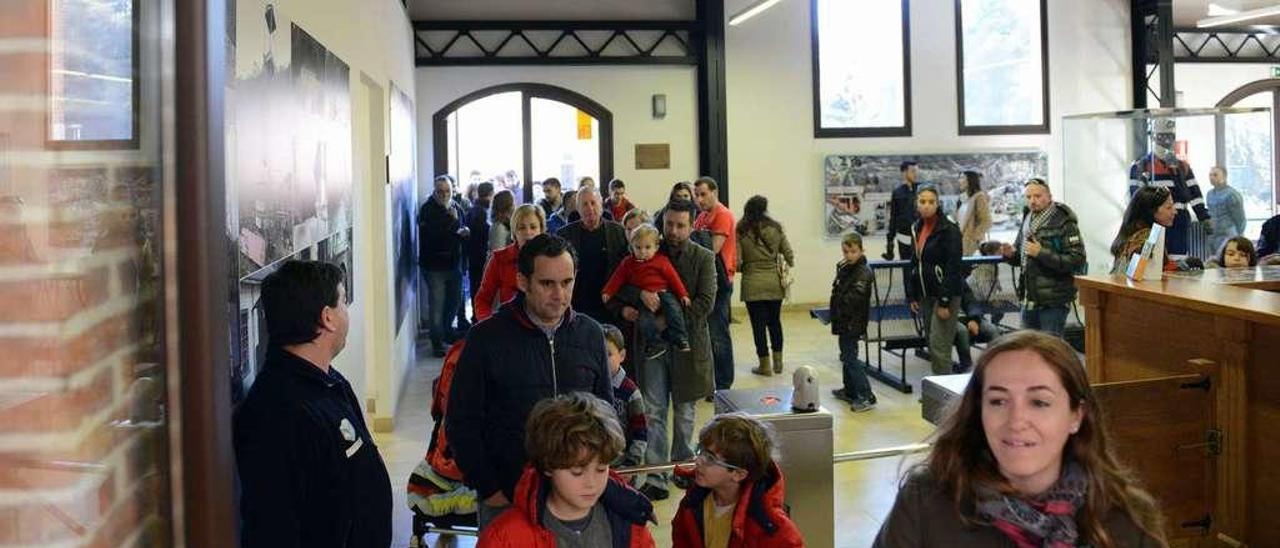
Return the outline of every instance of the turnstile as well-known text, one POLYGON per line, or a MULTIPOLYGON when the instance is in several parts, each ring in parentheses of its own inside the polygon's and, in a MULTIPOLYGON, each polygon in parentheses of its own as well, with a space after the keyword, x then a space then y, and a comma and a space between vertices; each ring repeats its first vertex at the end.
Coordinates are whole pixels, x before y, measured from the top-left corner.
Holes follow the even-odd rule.
POLYGON ((832 415, 824 407, 815 412, 798 413, 791 410, 792 387, 780 386, 771 388, 718 390, 715 396, 716 413, 742 412, 771 424, 777 433, 779 461, 786 483, 786 502, 791 510, 791 517, 804 537, 806 546, 814 548, 830 548, 834 546, 834 496, 832 415))

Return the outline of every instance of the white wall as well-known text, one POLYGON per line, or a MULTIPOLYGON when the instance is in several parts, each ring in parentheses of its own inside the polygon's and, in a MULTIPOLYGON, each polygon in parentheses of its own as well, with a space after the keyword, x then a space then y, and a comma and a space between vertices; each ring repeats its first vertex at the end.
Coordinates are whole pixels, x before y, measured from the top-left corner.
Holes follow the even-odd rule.
MULTIPOLYGON (((1184 63, 1175 65, 1175 84, 1179 97, 1179 108, 1198 108, 1213 107, 1226 95, 1240 86, 1256 81, 1271 78, 1271 64, 1261 63, 1240 64, 1226 63, 1221 64, 1203 63, 1184 63)), ((1271 106, 1270 96, 1266 96, 1237 106, 1271 106)))
MULTIPOLYGON (((914 136, 906 138, 848 139, 817 139, 813 138, 810 24, 808 0, 784 1, 739 27, 726 28, 730 206, 737 210, 754 193, 771 197, 771 213, 785 225, 799 261, 794 297, 799 304, 826 301, 833 264, 840 258, 838 242, 823 239, 821 165, 824 155, 836 153, 942 153, 1041 147, 1050 153, 1050 184, 1059 195, 1063 187, 1060 131, 1062 115, 1128 109, 1131 101, 1128 2, 1124 0, 1082 0, 1075 2, 1049 2, 1051 135, 959 137, 956 107, 953 0, 913 0, 911 10, 913 113, 914 136)), ((431 113, 437 108, 473 90, 501 83, 525 81, 551 83, 590 96, 615 112, 615 165, 639 203, 652 208, 662 203, 671 182, 692 177, 697 169, 694 75, 692 69, 611 67, 591 68, 501 68, 418 69, 420 167, 431 168, 431 113), (627 172, 632 165, 632 144, 664 138, 672 144, 673 162, 670 172, 627 172), (664 122, 650 122, 648 97, 654 93, 667 93, 669 114, 664 122)), ((726 16, 742 10, 750 0, 727 0, 726 16)), ((876 255, 883 251, 883 239, 873 238, 866 251, 876 255)))
MULTIPOLYGON (((374 423, 391 424, 407 368, 413 364, 413 341, 396 340, 391 318, 394 309, 388 287, 393 262, 389 243, 385 203, 383 155, 386 151, 386 124, 379 119, 371 126, 370 104, 379 104, 385 118, 386 96, 374 101, 361 77, 374 81, 385 95, 392 80, 412 98, 414 91, 411 25, 399 0, 366 0, 358 3, 345 0, 273 0, 282 20, 295 22, 349 66, 352 113, 354 203, 354 269, 355 301, 350 310, 350 327, 347 346, 333 364, 348 377, 359 400, 377 411, 369 413, 374 423), (370 127, 382 134, 381 138, 369 135, 370 127)), ((237 11, 244 16, 260 17, 265 3, 257 0, 239 0, 237 11)), ((237 59, 237 65, 248 66, 254 59, 237 59)))
MULTIPOLYGON (((690 180, 697 176, 697 132, 695 73, 692 67, 444 67, 417 69, 419 168, 423 176, 433 170, 432 119, 434 113, 456 99, 478 90, 501 84, 520 82, 548 84, 568 89, 588 97, 604 106, 613 114, 614 176, 625 181, 632 199, 653 211, 664 202, 672 184, 678 180, 690 180), (670 143, 671 168, 662 170, 635 170, 634 144, 670 143), (655 94, 665 94, 667 98, 667 116, 661 120, 651 119, 651 97, 655 94)), ((430 195, 420 184, 420 196, 430 195)), ((521 166, 511 166, 519 172, 521 166)), ((430 181, 425 175, 420 181, 430 181)))
MULTIPOLYGON (((1050 107, 1051 135, 962 137, 958 135, 953 0, 913 0, 911 7, 913 136, 908 138, 813 139, 809 1, 783 2, 742 25, 727 28, 727 61, 730 201, 736 211, 754 193, 769 196, 771 213, 783 223, 798 257, 797 280, 793 297, 797 303, 822 303, 828 296, 833 267, 840 257, 839 241, 823 238, 822 162, 825 155, 839 153, 942 153, 1041 147, 1050 154, 1050 183, 1058 194, 1062 193, 1060 127, 1063 114, 1127 109, 1130 99, 1128 2, 1121 0, 1085 0, 1078 2, 1049 2, 1050 107)), ((874 257, 884 251, 884 237, 868 238, 867 252, 874 257)), ((725 12, 734 13, 749 2, 730 0, 725 12)))

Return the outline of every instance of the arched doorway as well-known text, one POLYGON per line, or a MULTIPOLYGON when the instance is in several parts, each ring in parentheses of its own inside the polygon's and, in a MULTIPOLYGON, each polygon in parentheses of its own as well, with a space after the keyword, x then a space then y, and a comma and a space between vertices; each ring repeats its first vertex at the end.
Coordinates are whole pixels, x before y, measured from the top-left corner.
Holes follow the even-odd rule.
POLYGON ((453 101, 435 113, 433 119, 434 173, 451 173, 463 187, 473 182, 493 179, 496 187, 512 189, 519 201, 531 202, 540 196, 542 190, 534 184, 550 177, 559 177, 565 190, 575 189, 579 178, 589 175, 602 184, 613 178, 612 113, 600 104, 581 94, 551 85, 530 83, 512 83, 481 89, 453 101))
POLYGON ((1266 219, 1275 214, 1276 205, 1280 198, 1277 192, 1275 169, 1280 166, 1280 147, 1272 146, 1271 158, 1256 158, 1256 147, 1248 144, 1270 142, 1280 134, 1280 79, 1273 78, 1254 81, 1239 87, 1227 94, 1217 103, 1216 107, 1269 107, 1272 114, 1269 122, 1253 117, 1237 117, 1227 120, 1220 116, 1217 121, 1219 142, 1235 141, 1236 146, 1218 146, 1217 164, 1226 167, 1231 182, 1244 196, 1249 228, 1246 235, 1256 237, 1256 231, 1266 219))

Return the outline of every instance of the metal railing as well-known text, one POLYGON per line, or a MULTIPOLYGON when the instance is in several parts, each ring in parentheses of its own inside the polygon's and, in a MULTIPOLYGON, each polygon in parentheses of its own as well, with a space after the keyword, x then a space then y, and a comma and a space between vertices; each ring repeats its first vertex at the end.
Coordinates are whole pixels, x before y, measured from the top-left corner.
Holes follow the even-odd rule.
MULTIPOLYGON (((932 445, 926 443, 912 444, 875 449, 833 454, 833 465, 845 463, 916 454, 928 451, 932 445)), ((676 461, 659 464, 624 467, 614 469, 619 475, 628 476, 639 474, 672 472, 677 467, 695 465, 693 460, 687 461, 676 461)), ((478 530, 467 528, 460 529, 428 527, 426 533, 459 535, 464 536, 478 536, 478 530)))

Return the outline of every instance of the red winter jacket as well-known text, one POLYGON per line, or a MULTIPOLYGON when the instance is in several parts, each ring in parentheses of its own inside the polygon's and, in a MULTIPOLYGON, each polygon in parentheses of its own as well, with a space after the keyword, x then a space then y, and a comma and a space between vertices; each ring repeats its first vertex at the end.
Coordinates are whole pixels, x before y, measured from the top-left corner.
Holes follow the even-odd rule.
MULTIPOLYGON (((751 485, 743 485, 734 513, 729 548, 787 548, 804 546, 804 539, 783 506, 785 484, 781 471, 776 464, 771 464, 766 474, 751 485)), ((703 507, 705 500, 711 493, 709 489, 692 485, 680 503, 678 511, 672 523, 673 548, 704 548, 703 507)), ((693 480, 694 470, 677 468, 675 473, 693 480)))
MULTIPOLYGON (((542 481, 542 475, 531 466, 526 467, 516 489, 513 505, 483 530, 477 548, 556 548, 557 544, 554 534, 542 525, 542 518, 547 510, 546 500, 550 490, 550 483, 542 481)), ((653 509, 649 500, 625 483, 622 477, 611 471, 609 483, 597 504, 603 504, 610 523, 613 544, 613 548, 655 548, 655 543, 647 528, 647 523, 653 519, 653 509)))
POLYGON ((495 295, 498 299, 497 304, 501 305, 514 297, 518 289, 517 280, 518 266, 517 262, 519 249, 514 243, 494 251, 486 264, 480 285, 475 295, 474 307, 477 319, 482 321, 493 315, 497 308, 495 304, 495 295))

